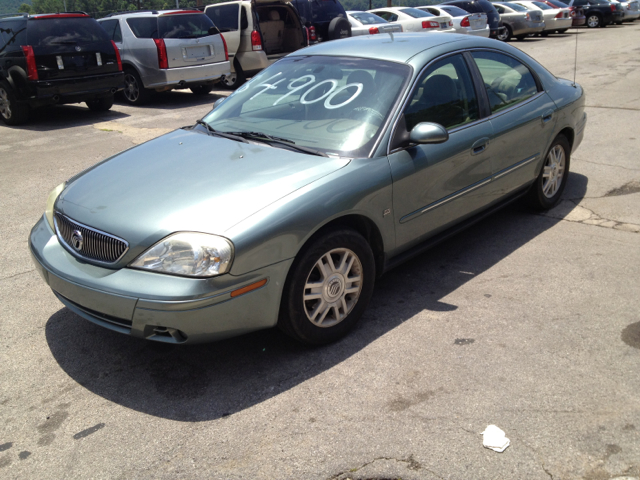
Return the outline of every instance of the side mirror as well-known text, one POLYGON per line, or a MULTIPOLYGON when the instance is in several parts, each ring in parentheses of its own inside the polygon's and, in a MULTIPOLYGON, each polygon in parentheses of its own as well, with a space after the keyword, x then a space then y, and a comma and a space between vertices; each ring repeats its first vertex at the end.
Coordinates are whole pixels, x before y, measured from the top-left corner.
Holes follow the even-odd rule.
POLYGON ((221 33, 217 26, 213 26, 208 29, 208 34, 211 35, 216 35, 221 33))
POLYGON ((411 143, 422 144, 436 144, 446 142, 449 138, 447 130, 441 125, 435 123, 423 122, 416 125, 411 131, 409 136, 409 140, 411 143))
POLYGON ((220 105, 226 98, 227 97, 221 97, 215 101, 213 105, 213 109, 214 109, 220 105))

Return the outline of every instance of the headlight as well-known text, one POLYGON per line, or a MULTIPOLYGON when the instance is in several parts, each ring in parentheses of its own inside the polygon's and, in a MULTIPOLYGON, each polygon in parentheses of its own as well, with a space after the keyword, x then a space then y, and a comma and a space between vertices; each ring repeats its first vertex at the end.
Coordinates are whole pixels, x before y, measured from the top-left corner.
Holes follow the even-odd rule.
POLYGON ((225 238, 214 235, 198 233, 177 233, 169 236, 150 248, 131 263, 129 267, 164 273, 195 277, 209 277, 225 273, 229 270, 233 257, 233 244, 225 238))
POLYGON ((63 182, 52 190, 48 197, 46 205, 45 214, 47 220, 52 230, 56 231, 55 230, 53 218, 53 211, 55 202, 60 194, 64 189, 66 185, 66 182, 63 182))

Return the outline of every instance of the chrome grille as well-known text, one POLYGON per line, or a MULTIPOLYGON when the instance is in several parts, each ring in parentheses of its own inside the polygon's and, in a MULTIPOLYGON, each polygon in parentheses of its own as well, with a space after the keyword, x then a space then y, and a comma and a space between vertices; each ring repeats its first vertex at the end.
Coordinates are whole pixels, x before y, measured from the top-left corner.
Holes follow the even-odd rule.
POLYGON ((87 226, 74 221, 56 211, 54 218, 57 236, 65 247, 73 254, 86 259, 105 264, 112 264, 117 262, 125 254, 128 249, 127 242, 107 233, 99 231, 87 226))

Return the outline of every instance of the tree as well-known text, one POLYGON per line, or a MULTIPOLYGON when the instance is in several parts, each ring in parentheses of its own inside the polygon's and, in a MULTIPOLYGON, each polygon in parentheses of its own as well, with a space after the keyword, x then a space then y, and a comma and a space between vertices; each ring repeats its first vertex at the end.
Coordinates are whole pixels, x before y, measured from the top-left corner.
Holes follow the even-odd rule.
POLYGON ((31 5, 24 3, 20 5, 18 9, 18 13, 25 13, 30 14, 34 13, 34 12, 31 5))

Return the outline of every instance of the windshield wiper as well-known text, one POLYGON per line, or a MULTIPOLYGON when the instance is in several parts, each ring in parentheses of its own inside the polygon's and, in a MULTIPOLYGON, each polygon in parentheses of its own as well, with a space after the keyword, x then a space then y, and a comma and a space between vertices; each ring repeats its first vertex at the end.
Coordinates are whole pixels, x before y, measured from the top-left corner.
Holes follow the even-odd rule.
POLYGON ((291 149, 318 156, 328 157, 327 154, 319 150, 307 147, 296 145, 295 142, 289 139, 274 136, 261 132, 226 132, 227 134, 234 135, 255 140, 278 144, 291 149))
POLYGON ((209 134, 237 141, 244 143, 249 143, 246 139, 241 136, 232 133, 220 132, 214 129, 207 123, 202 120, 197 120, 195 125, 200 125, 204 126, 209 134))

